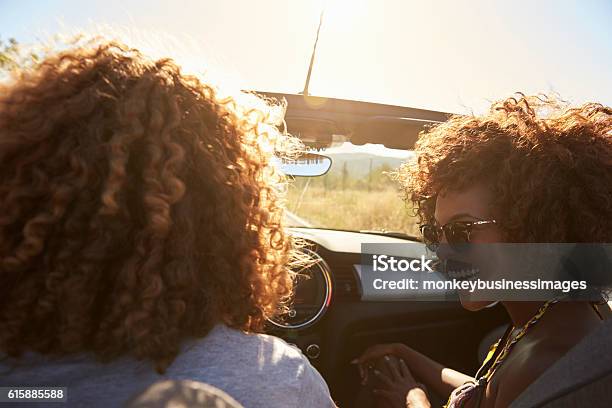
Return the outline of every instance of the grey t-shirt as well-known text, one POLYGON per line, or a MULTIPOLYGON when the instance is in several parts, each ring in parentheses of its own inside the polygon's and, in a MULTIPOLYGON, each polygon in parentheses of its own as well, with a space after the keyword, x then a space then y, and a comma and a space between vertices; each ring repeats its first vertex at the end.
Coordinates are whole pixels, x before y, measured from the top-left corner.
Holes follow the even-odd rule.
MULTIPOLYGON (((182 351, 163 376, 157 374, 150 362, 138 361, 130 357, 125 357, 106 364, 97 363, 91 356, 84 355, 52 359, 34 354, 27 354, 17 362, 18 366, 14 369, 12 361, 0 360, 0 386, 56 386, 67 387, 67 402, 56 405, 63 407, 120 407, 132 396, 157 381, 167 379, 188 379, 208 383, 226 392, 246 408, 257 407, 301 407, 335 407, 325 381, 300 350, 273 336, 257 334, 248 334, 218 324, 205 338, 189 342, 182 347, 182 351)), ((19 408, 25 405, 16 403, 19 408)), ((43 406, 52 406, 48 402, 43 406)))

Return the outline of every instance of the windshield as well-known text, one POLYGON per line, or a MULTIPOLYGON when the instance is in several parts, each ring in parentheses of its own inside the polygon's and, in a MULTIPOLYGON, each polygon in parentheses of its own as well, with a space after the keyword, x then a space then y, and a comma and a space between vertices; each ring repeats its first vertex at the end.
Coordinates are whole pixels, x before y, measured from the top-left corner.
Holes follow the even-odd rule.
POLYGON ((332 158, 331 168, 325 175, 317 177, 296 177, 289 187, 288 196, 288 221, 291 226, 352 230, 356 231, 367 230, 402 232, 414 236, 419 235, 415 217, 411 207, 402 200, 402 194, 397 183, 391 179, 390 174, 412 155, 412 151, 389 149, 383 146, 369 144, 358 146, 345 142, 339 146, 323 149, 317 152, 332 158))

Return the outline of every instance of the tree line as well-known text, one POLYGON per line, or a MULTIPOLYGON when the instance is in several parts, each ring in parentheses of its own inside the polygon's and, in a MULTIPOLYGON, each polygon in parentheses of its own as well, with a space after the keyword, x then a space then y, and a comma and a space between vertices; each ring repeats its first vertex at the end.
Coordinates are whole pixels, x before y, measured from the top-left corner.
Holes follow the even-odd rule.
POLYGON ((391 179, 390 173, 396 169, 388 164, 383 164, 369 170, 367 173, 358 175, 351 173, 348 168, 346 160, 341 166, 332 167, 328 173, 322 176, 316 177, 297 177, 293 183, 299 190, 307 185, 310 188, 317 188, 325 191, 334 190, 351 190, 374 191, 381 191, 391 189, 397 189, 397 183, 391 179))

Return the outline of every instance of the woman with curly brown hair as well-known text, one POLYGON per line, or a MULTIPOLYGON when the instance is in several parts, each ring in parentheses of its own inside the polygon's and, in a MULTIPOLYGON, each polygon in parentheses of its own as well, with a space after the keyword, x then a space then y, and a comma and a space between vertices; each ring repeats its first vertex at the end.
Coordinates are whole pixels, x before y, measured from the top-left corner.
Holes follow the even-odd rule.
MULTIPOLYGON (((457 116, 423 134, 417 142, 414 161, 403 166, 397 175, 423 224, 422 231, 426 243, 447 249, 470 243, 612 243, 612 109, 593 103, 572 109, 563 109, 552 99, 521 96, 492 104, 489 114, 481 116, 457 116)), ((511 325, 474 378, 443 366, 403 344, 375 345, 356 360, 365 378, 365 366, 384 356, 392 378, 376 370, 383 386, 379 393, 392 406, 430 406, 424 387, 417 383, 417 379, 441 396, 451 394, 448 407, 506 407, 558 359, 590 333, 601 326, 601 314, 588 301, 501 301, 511 319, 511 325)), ((491 305, 490 301, 475 301, 460 291, 459 296, 464 308, 475 311, 491 305)), ((450 259, 449 253, 437 252, 441 259, 450 259)))
POLYGON ((149 60, 136 50, 114 42, 97 41, 51 55, 33 69, 21 72, 0 88, 0 386, 67 386, 70 405, 117 407, 132 394, 161 378, 186 379, 207 382, 224 390, 248 407, 333 406, 326 383, 300 352, 279 339, 261 334, 266 318, 276 314, 292 289, 292 277, 288 267, 293 243, 283 229, 281 197, 283 179, 270 163, 273 152, 296 144, 277 130, 274 107, 252 96, 253 107, 219 95, 217 89, 192 76, 184 75, 171 59, 149 60))

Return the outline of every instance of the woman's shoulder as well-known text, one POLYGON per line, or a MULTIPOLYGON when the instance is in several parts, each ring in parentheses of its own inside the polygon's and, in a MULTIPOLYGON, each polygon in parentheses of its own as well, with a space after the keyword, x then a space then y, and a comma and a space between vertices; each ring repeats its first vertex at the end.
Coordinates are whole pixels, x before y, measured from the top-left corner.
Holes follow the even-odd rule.
POLYGON ((513 401, 532 383, 550 367, 566 354, 575 342, 568 342, 562 332, 549 331, 547 336, 540 336, 526 337, 516 345, 504 363, 500 367, 494 378, 495 399, 495 406, 507 406, 513 401))
POLYGON ((251 371, 264 371, 273 367, 275 371, 284 370, 285 375, 291 372, 294 376, 299 377, 309 363, 307 359, 298 348, 275 336, 264 334, 248 333, 220 324, 212 329, 206 337, 188 342, 183 349, 176 362, 179 366, 184 362, 192 363, 199 360, 208 366, 225 367, 238 367, 242 370, 251 371))
POLYGON ((270 406, 295 406, 299 405, 316 406, 334 406, 325 381, 298 348, 272 335, 247 333, 218 324, 207 336, 188 345, 173 364, 170 370, 179 370, 183 373, 196 369, 201 375, 191 376, 225 390, 240 401, 253 401, 253 398, 268 401, 270 406), (255 391, 253 381, 254 377, 259 378, 255 391), (253 392, 262 394, 256 396, 253 392))

